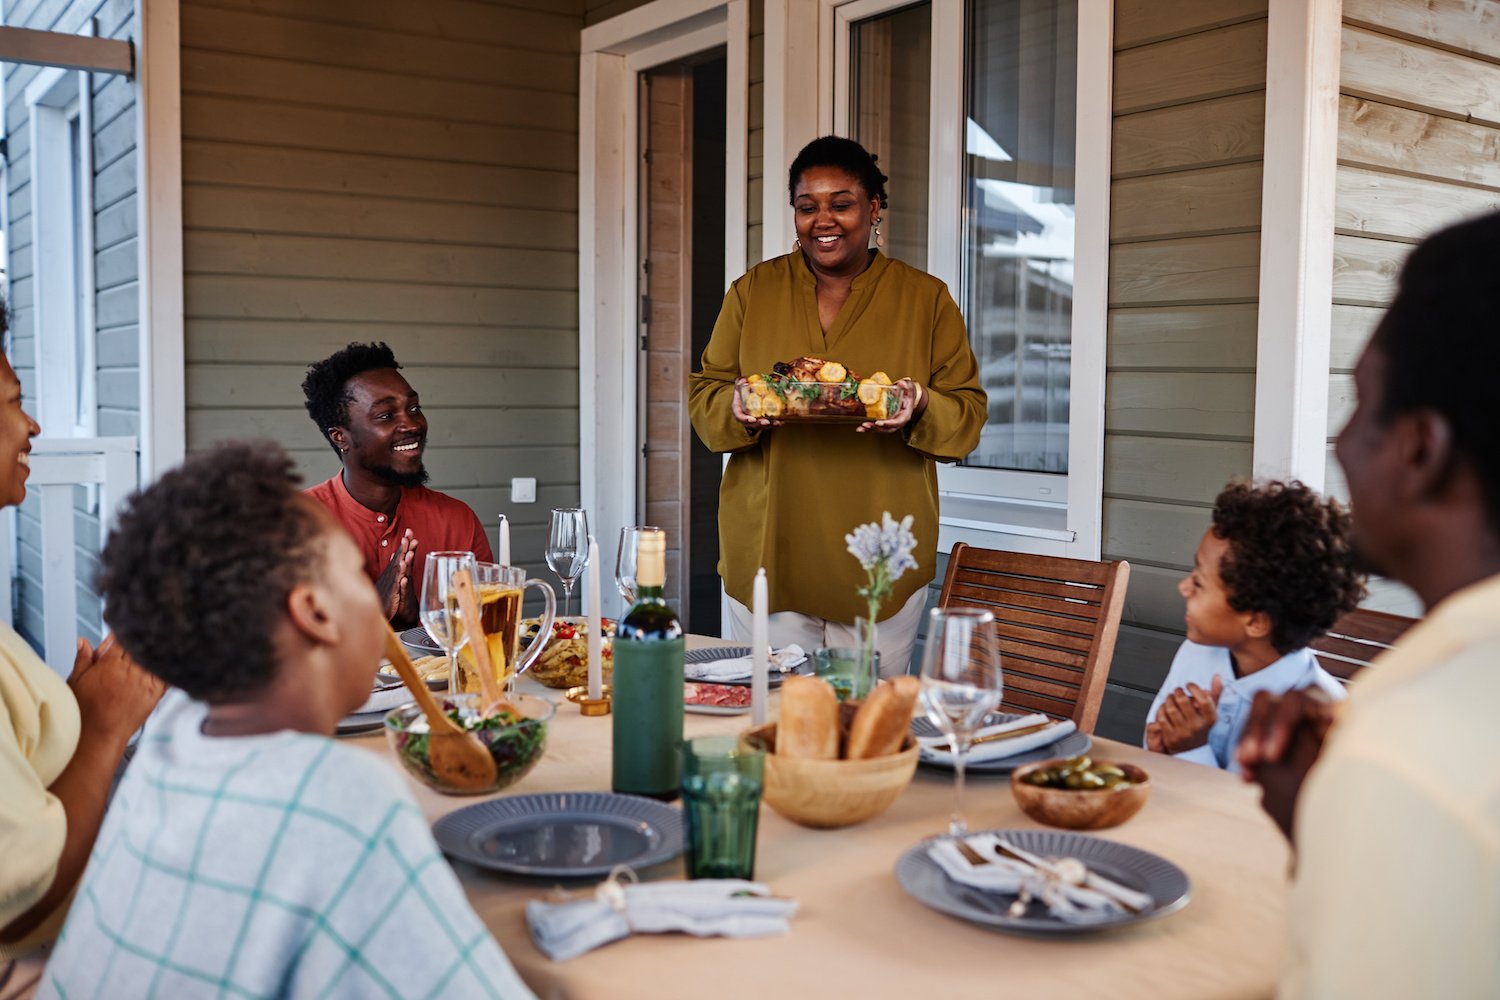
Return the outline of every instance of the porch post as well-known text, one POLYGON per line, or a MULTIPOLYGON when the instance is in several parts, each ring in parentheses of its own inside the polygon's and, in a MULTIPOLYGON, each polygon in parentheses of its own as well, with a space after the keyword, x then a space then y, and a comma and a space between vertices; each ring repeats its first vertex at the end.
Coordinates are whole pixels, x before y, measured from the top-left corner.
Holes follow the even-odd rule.
POLYGON ((1297 478, 1318 491, 1324 487, 1328 435, 1328 377, 1331 319, 1334 198, 1337 149, 1341 0, 1270 0, 1269 8, 1253 468, 1256 477, 1297 478))
POLYGON ((139 173, 138 200, 140 243, 139 358, 141 481, 147 483, 184 459, 186 432, 180 41, 180 8, 178 0, 136 0, 135 13, 141 34, 137 110, 139 173))

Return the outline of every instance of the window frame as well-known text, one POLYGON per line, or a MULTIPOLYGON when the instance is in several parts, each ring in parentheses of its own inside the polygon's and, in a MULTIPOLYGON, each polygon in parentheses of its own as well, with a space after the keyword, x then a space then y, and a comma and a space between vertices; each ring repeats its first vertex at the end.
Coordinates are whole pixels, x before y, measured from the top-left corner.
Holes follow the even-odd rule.
MULTIPOLYGON (((1113 5, 1109 0, 1078 0, 1075 243, 1068 474, 1053 474, 939 465, 939 493, 967 503, 964 518, 943 517, 944 536, 992 544, 989 534, 1025 537, 1036 552, 1099 559, 1102 546, 1103 455, 1109 243, 1110 146, 1112 133, 1113 5), (1052 511, 1045 540, 1037 543, 1033 516, 1017 518, 1017 509, 1052 511)), ((967 51, 964 0, 929 0, 932 12, 932 60, 928 237, 928 271, 946 282, 957 301, 962 301, 962 230, 967 51)), ((914 0, 818 0, 820 22, 817 70, 820 133, 849 134, 850 33, 853 23, 914 5, 914 0)), ((768 20, 767 52, 779 45, 770 32, 780 23, 768 20)))
POLYGON ((96 436, 98 423, 97 391, 96 296, 94 249, 91 73, 48 66, 26 87, 31 164, 32 261, 34 323, 38 356, 38 418, 52 437, 86 438, 96 436), (75 163, 72 133, 75 121, 79 138, 75 163), (43 220, 68 219, 68 226, 43 220))

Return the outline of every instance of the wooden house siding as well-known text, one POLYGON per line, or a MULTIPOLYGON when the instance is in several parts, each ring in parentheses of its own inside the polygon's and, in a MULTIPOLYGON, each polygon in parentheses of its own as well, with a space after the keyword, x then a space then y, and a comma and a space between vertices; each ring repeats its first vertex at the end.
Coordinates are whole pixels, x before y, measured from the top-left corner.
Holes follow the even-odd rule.
MULTIPOLYGON (((1425 3, 1390 0, 1344 0, 1333 256, 1333 337, 1330 357, 1327 491, 1347 499, 1342 472, 1332 454, 1331 441, 1353 407, 1352 368, 1394 290, 1399 271, 1412 246, 1434 231, 1460 219, 1500 208, 1500 7, 1472 0, 1435 0, 1425 3)), ((1368 606, 1404 614, 1419 614, 1419 603, 1406 589, 1382 580, 1373 587, 1368 606)))
POLYGON ((1118 0, 1116 10, 1105 441, 1103 558, 1130 560, 1132 577, 1099 727, 1100 734, 1138 741, 1146 712, 1182 638, 1182 604, 1175 585, 1190 566, 1199 537, 1209 523, 1212 501, 1227 480, 1251 472, 1257 327, 1267 7, 1265 0, 1219 0, 1213 2, 1118 0))
MULTIPOLYGON (((97 434, 134 435, 139 433, 138 309, 138 231, 135 81, 111 74, 92 74, 88 95, 91 117, 95 307, 95 372, 97 434)), ((37 385, 38 337, 44 333, 62 337, 68 332, 35 330, 31 186, 33 163, 25 89, 42 70, 38 66, 4 64, 5 127, 7 142, 4 189, 7 200, 7 255, 11 316, 11 360, 23 385, 23 403, 34 416, 38 412, 37 385)), ((138 39, 132 0, 8 0, 3 5, 5 25, 78 34, 92 18, 101 37, 138 39)), ((35 494, 22 504, 17 515, 17 575, 14 592, 14 620, 18 630, 39 647, 43 630, 39 503, 35 494)), ((95 496, 79 488, 74 513, 78 633, 97 642, 102 632, 100 605, 92 587, 100 546, 100 523, 90 504, 95 496)))
POLYGON ((430 422, 427 461, 433 486, 469 503, 494 538, 497 514, 512 518, 514 560, 541 570, 549 509, 578 501, 578 41, 586 10, 578 3, 371 0, 185 0, 181 8, 188 449, 197 450, 224 438, 263 435, 289 447, 309 483, 337 472, 337 459, 306 415, 300 385, 306 366, 355 340, 390 343, 423 401, 430 422), (511 478, 536 477, 537 503, 511 505, 511 478))

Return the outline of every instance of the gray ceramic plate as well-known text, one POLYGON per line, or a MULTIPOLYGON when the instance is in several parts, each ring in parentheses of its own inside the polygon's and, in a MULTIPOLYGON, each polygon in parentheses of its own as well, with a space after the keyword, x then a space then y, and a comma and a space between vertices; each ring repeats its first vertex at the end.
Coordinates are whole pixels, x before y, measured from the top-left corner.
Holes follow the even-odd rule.
POLYGON ((511 875, 552 878, 580 878, 606 875, 617 865, 627 865, 638 871, 678 856, 684 848, 681 811, 649 798, 600 792, 544 793, 503 797, 459 809, 438 820, 433 827, 434 838, 447 856, 511 875))
MULTIPOLYGON (((1039 761, 1076 756, 1088 752, 1092 746, 1092 740, 1088 735, 1075 730, 1057 741, 1007 758, 981 763, 969 763, 965 769, 966 774, 995 775, 1007 775, 1020 766, 1039 761)), ((913 719, 911 730, 915 737, 935 737, 943 734, 928 718, 919 715, 913 719)), ((985 718, 984 726, 990 726, 1004 723, 1023 717, 1013 713, 992 713, 985 718)), ((927 758, 919 755, 919 763, 934 768, 951 771, 953 767, 946 762, 927 758)))
POLYGON ((1022 829, 985 831, 1001 835, 1021 849, 1043 857, 1074 857, 1104 877, 1153 897, 1153 907, 1141 914, 1122 913, 1108 922, 1079 926, 1053 918, 1040 904, 1032 904, 1023 917, 1012 917, 1008 911, 1015 895, 980 891, 951 880, 928 854, 929 839, 906 851, 896 863, 895 876, 906 892, 929 907, 970 922, 1002 930, 1032 934, 1053 935, 1086 934, 1135 924, 1171 913, 1188 904, 1192 883, 1180 868, 1158 856, 1134 847, 1081 833, 1047 830, 1022 829))

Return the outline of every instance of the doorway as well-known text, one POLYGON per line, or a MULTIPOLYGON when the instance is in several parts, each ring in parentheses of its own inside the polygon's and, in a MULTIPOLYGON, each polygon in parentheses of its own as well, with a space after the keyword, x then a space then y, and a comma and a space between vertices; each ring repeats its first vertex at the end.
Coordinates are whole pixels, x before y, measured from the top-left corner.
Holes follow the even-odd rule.
POLYGON ((714 635, 722 631, 717 514, 721 459, 703 447, 692 432, 687 411, 687 378, 706 345, 722 300, 725 260, 726 54, 721 47, 639 73, 639 225, 638 230, 640 313, 638 397, 644 400, 637 432, 642 445, 637 468, 637 510, 645 522, 664 528, 667 536, 667 597, 691 632, 714 635))

